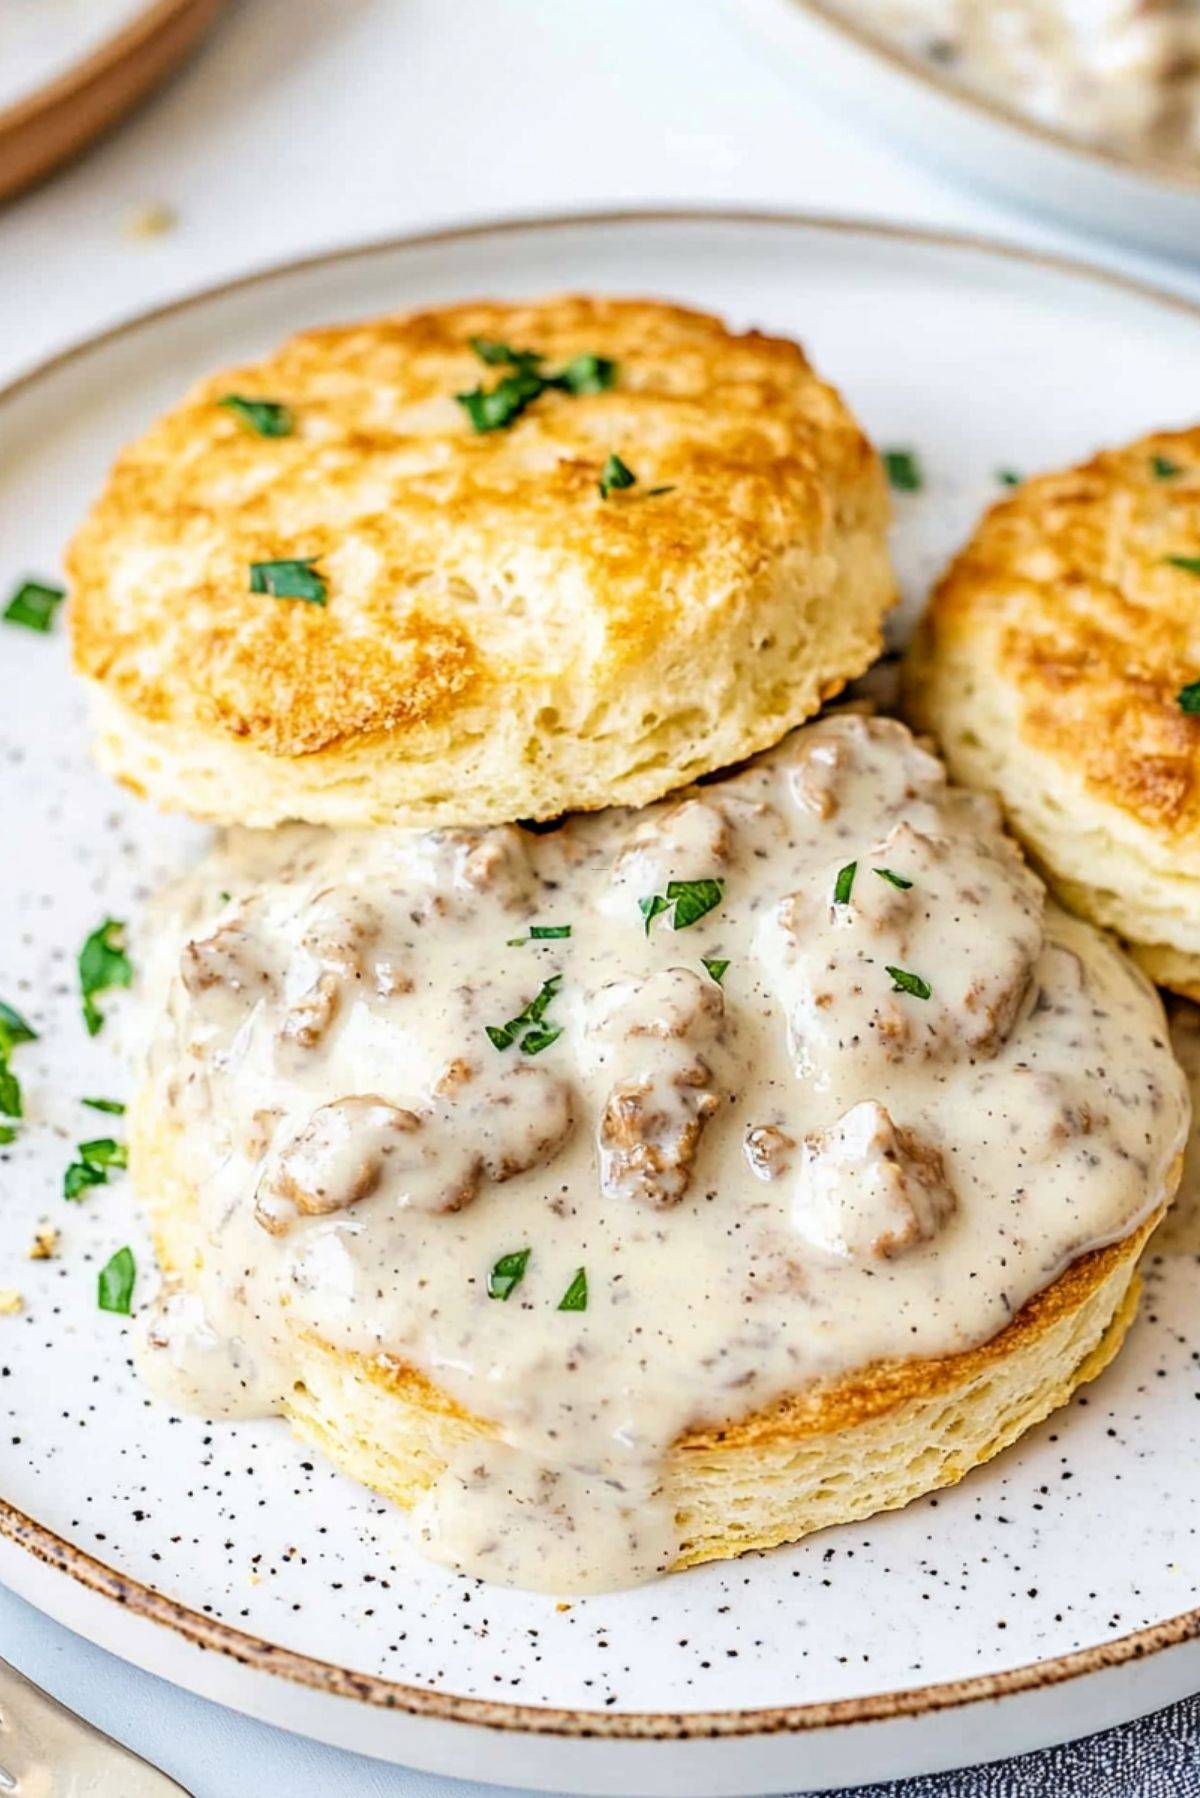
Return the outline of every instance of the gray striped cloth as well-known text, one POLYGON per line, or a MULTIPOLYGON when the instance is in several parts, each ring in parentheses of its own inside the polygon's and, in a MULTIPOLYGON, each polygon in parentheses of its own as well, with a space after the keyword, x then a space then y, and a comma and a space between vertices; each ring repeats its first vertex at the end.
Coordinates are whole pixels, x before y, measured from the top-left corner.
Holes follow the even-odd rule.
MULTIPOLYGON (((1194 1697, 1142 1720, 1059 1747, 957 1772, 860 1787, 836 1798, 1200 1798, 1200 1697, 1194 1697)), ((964 1729, 969 1734, 970 1706, 963 1711, 964 1729)))

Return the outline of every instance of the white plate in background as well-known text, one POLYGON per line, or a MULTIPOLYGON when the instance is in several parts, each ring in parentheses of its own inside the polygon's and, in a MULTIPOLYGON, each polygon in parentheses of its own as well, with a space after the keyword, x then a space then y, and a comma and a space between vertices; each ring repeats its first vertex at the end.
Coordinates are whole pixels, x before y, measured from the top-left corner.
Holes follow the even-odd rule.
POLYGON ((752 11, 796 67, 798 105, 808 85, 835 97, 841 117, 857 115, 864 128, 917 152, 952 176, 1080 228, 1192 261, 1200 260, 1200 162, 1191 168, 1148 158, 1138 161, 1092 146, 973 89, 958 78, 854 22, 837 0, 749 0, 752 11))
MULTIPOLYGON (((0 1285, 24 1292, 25 1312, 0 1319, 0 1578, 89 1638, 181 1685, 269 1721, 396 1762, 559 1792, 675 1794, 695 1798, 840 1786, 992 1758, 1094 1731, 1200 1687, 1200 1422, 1195 1258, 1162 1260, 1125 1353, 1065 1411, 954 1490, 772 1554, 696 1569, 631 1593, 555 1602, 454 1577, 411 1554, 399 1515, 327 1468, 274 1422, 210 1426, 153 1405, 130 1373, 126 1324, 94 1307, 96 1269, 126 1241, 137 1249, 143 1298, 154 1280, 147 1242, 120 1180, 69 1207, 59 1193, 74 1141, 99 1129, 77 1097, 124 1090, 107 1035, 84 1036, 74 986, 74 952, 106 912, 122 918, 201 833, 157 816, 87 767, 84 706, 68 675, 64 631, 45 637, 0 627, 0 996, 31 1016, 42 1037, 16 1051, 30 1119, 15 1149, 0 1151, 0 1285), (63 1232, 55 1261, 25 1259, 36 1226, 49 1217, 63 1232)), ((1055 465, 1142 430, 1200 417, 1200 310, 1082 268, 920 233, 771 216, 672 214, 547 221, 449 232, 322 258, 201 295, 81 346, 0 394, 0 587, 26 573, 49 574, 115 450, 207 368, 257 354, 294 328, 430 301, 575 288, 659 294, 800 337, 882 444, 915 447, 927 472, 922 494, 898 497, 896 552, 912 597, 999 488, 995 471, 1055 465)))

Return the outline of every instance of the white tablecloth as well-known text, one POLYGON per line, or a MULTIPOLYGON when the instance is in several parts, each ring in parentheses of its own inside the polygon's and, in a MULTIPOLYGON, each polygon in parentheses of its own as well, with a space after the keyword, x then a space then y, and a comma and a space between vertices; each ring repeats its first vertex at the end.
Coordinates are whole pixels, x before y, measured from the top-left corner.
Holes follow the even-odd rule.
MULTIPOLYGON (((493 215, 657 203, 755 204, 958 226, 1102 259, 1200 296, 1200 275, 1082 240, 958 189, 821 108, 735 0, 257 0, 242 0, 208 45, 166 91, 81 163, 0 213, 0 380, 81 334, 223 276, 290 256, 428 225, 493 215), (129 220, 154 203, 171 207, 178 223, 160 237, 131 237, 129 220)), ((475 1790, 320 1748, 192 1698, 94 1649, 0 1590, 0 1652, 54 1694, 171 1772, 201 1798, 430 1798, 475 1790)), ((1089 1787, 1111 1798, 1182 1789, 1128 1781, 1089 1787)))

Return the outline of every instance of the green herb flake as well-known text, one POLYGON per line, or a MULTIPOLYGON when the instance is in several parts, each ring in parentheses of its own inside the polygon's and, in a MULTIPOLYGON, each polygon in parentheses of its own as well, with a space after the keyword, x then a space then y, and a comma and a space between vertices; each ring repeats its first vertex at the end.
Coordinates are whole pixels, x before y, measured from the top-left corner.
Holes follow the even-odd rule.
POLYGON ((517 368, 535 368, 545 360, 541 352, 515 349, 502 341, 489 339, 481 336, 473 336, 468 340, 471 349, 481 362, 489 366, 511 366, 517 368))
POLYGON ((10 1045, 15 1046, 21 1043, 37 1040, 37 1034, 22 1016, 13 1008, 0 1000, 0 1025, 10 1045))
POLYGON ((83 1105, 97 1111, 112 1115, 120 1116, 125 1114, 126 1108, 124 1102, 108 1099, 87 1097, 80 1100, 83 1105))
POLYGON ((716 984, 721 985, 730 963, 728 959, 701 958, 705 969, 716 984))
POLYGON ((604 464, 598 486, 601 498, 607 500, 611 491, 628 489, 636 484, 637 477, 617 454, 610 452, 604 464))
POLYGON ((664 895, 654 894, 638 900, 638 907, 644 921, 646 935, 649 936, 652 923, 657 917, 670 908, 670 902, 664 895))
POLYGON ((1009 468, 998 468, 995 472, 995 478, 1000 485, 1010 488, 1015 488, 1023 484, 1023 477, 1019 472, 1009 468))
POLYGON ((527 1248, 507 1253, 499 1258, 490 1271, 487 1284, 488 1297, 505 1302, 524 1278, 532 1249, 527 1248))
POLYGON ((70 1163, 65 1170, 63 1180, 63 1198, 73 1202, 78 1200, 86 1189, 107 1184, 107 1174, 106 1169, 81 1160, 70 1163))
POLYGON ((1154 478, 1161 481, 1175 479, 1185 471, 1182 466, 1164 455, 1156 454, 1151 459, 1151 467, 1154 478))
POLYGON ((7 1063, 7 1045, 3 1045, 4 1049, 4 1058, 0 1060, 0 1115, 12 1118, 19 1118, 23 1117, 21 1089, 19 1081, 7 1063))
POLYGON ((583 1312, 587 1310, 588 1302, 588 1285, 585 1267, 579 1267, 557 1307, 558 1311, 573 1312, 583 1312))
POLYGON ((492 389, 477 388, 455 394, 456 401, 466 411, 474 430, 481 434, 509 428, 531 403, 545 391, 546 381, 530 367, 523 367, 503 377, 492 389))
POLYGON ((322 606, 327 604, 327 584, 316 568, 317 557, 255 562, 250 564, 250 592, 257 594, 268 594, 277 598, 295 599, 322 606))
POLYGON ((720 877, 690 881, 669 881, 664 895, 656 894, 638 900, 638 904, 648 936, 654 919, 668 911, 672 911, 672 928, 676 931, 691 927, 722 902, 724 881, 720 877))
POLYGON ((1177 702, 1181 710, 1188 715, 1200 715, 1200 678, 1184 686, 1177 695, 1177 702))
POLYGON ((674 492, 677 487, 673 484, 657 486, 646 491, 644 496, 646 499, 665 495, 674 492))
POLYGON ((1200 576, 1200 556, 1174 555, 1163 558, 1166 564, 1179 569, 1192 575, 1200 576))
POLYGON ((130 987, 134 970, 124 947, 125 923, 109 918, 87 938, 79 954, 78 964, 84 1019, 89 1035, 96 1036, 103 1027, 104 1016, 95 1002, 95 995, 117 987, 130 987))
POLYGON ((509 370, 491 389, 480 387, 454 394, 457 402, 465 411, 477 434, 510 428, 529 406, 550 389, 577 395, 598 393, 612 387, 617 377, 617 364, 611 360, 589 352, 574 357, 557 373, 542 373, 543 355, 539 352, 514 349, 505 343, 480 337, 469 340, 473 351, 487 366, 507 366, 509 370))
POLYGON ((531 1054, 539 1053, 552 1044, 561 1034, 561 1027, 543 1023, 545 1013, 562 984, 563 975, 555 975, 543 983, 537 995, 518 1015, 503 1026, 485 1026, 489 1040, 497 1050, 504 1051, 520 1038, 521 1051, 531 1054))
POLYGON ((857 862, 855 861, 843 866, 839 871, 835 881, 833 893, 833 903, 840 905, 845 905, 849 903, 857 870, 857 862))
POLYGON ((666 895, 668 902, 675 904, 671 927, 676 931, 690 927, 722 903, 724 881, 719 878, 692 881, 672 881, 667 884, 666 895))
POLYGON ((5 621, 45 635, 51 630, 58 607, 66 596, 64 588, 34 580, 30 580, 19 585, 9 600, 2 615, 5 621))
POLYGON ((916 452, 907 448, 891 448, 883 451, 883 459, 888 481, 894 491, 912 493, 920 491, 924 484, 924 477, 916 452))
POLYGON ((131 1249, 127 1245, 115 1253, 98 1275, 97 1300, 99 1309, 120 1315, 130 1316, 132 1295, 136 1278, 136 1263, 131 1249))
POLYGON ((125 1144, 111 1138, 101 1138, 78 1144, 78 1153, 81 1159, 90 1166, 106 1169, 112 1168, 125 1169, 128 1164, 127 1148, 125 1144))
POLYGON ((888 964, 885 970, 894 983, 892 990, 905 993, 923 1000, 928 1000, 931 996, 931 986, 924 978, 912 972, 888 964))
POLYGON ((548 384, 575 395, 594 394, 609 390, 614 386, 617 378, 618 366, 614 360, 592 353, 583 353, 571 359, 557 375, 549 377, 548 384))
POLYGON ((507 946, 522 946, 529 942, 569 939, 572 934, 572 926, 567 925, 559 926, 532 926, 527 936, 507 940, 507 946))
POLYGON ((249 398, 234 394, 227 394, 216 403, 234 414, 245 430, 265 438, 283 438, 292 435, 294 430, 294 416, 287 406, 279 402, 249 398))
POLYGON ((11 1144, 16 1140, 18 1132, 14 1126, 5 1124, 0 1126, 0 1146, 6 1146, 11 1144))
POLYGON ((875 867, 873 871, 880 878, 899 890, 910 890, 914 882, 888 868, 875 867))

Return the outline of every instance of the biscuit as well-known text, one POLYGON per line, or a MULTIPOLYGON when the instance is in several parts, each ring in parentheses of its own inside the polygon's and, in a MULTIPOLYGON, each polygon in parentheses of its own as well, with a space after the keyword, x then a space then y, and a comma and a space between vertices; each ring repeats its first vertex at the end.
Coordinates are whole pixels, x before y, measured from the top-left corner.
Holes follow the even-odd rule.
POLYGON ((936 735, 953 776, 998 796, 1011 825, 1062 897, 1086 917, 1119 931, 1152 979, 1200 998, 1200 718, 1188 712, 1184 690, 1200 678, 1200 428, 1150 436, 1066 472, 1034 477, 989 512, 938 584, 908 661, 907 706, 915 722, 936 735))
POLYGON ((797 345, 654 301, 566 297, 529 304, 475 303, 303 333, 266 358, 210 377, 120 457, 67 555, 75 665, 93 689, 101 765, 159 805, 211 820, 269 825, 291 818, 336 825, 484 823, 646 801, 776 741, 872 662, 894 586, 883 539, 890 509, 880 462, 838 395, 817 377, 797 345), (468 413, 499 402, 458 397, 508 384, 515 415, 506 428, 476 430, 468 413))

